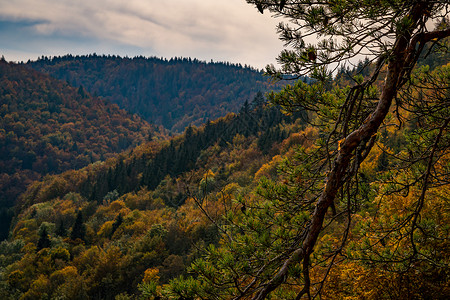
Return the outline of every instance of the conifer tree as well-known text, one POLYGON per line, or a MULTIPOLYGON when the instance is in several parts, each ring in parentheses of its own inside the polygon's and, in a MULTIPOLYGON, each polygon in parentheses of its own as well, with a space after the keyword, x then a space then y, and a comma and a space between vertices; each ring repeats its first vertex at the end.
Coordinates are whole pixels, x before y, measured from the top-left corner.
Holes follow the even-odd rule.
POLYGON ((51 244, 47 230, 48 229, 44 226, 42 226, 40 231, 39 234, 39 239, 37 243, 37 251, 39 251, 45 248, 50 248, 51 244))
MULTIPOLYGON (((361 164, 366 160, 374 146, 379 132, 389 113, 395 112, 400 124, 415 101, 399 97, 412 86, 412 72, 425 45, 440 43, 450 35, 450 28, 433 28, 433 21, 439 20, 447 14, 450 8, 449 1, 374 1, 246 0, 263 13, 269 12, 285 19, 278 27, 278 33, 287 46, 278 57, 281 69, 269 65, 265 71, 276 78, 298 78, 307 75, 313 78, 313 85, 308 85, 299 81, 284 88, 280 93, 270 93, 271 102, 282 106, 286 112, 292 112, 299 108, 306 109, 313 116, 311 123, 319 126, 321 131, 314 147, 308 150, 300 149, 294 160, 281 165, 287 180, 278 184, 264 179, 258 192, 260 199, 252 203, 252 208, 225 220, 226 224, 219 232, 225 232, 220 246, 209 248, 205 257, 194 262, 190 269, 197 274, 196 280, 181 280, 172 282, 172 290, 179 298, 196 296, 207 299, 246 299, 261 300, 273 296, 277 299, 308 299, 320 297, 328 275, 339 258, 345 259, 344 251, 352 225, 352 218, 365 197, 359 174, 361 164), (370 56, 370 75, 355 77, 353 87, 331 90, 332 71, 361 54, 370 56), (340 237, 332 243, 323 241, 331 229, 341 232, 340 237), (323 269, 323 279, 313 282, 312 276, 317 268, 323 269), (306 44, 305 37, 315 37, 316 43, 306 44)), ((409 253, 395 262, 408 262, 409 266, 432 259, 425 253, 421 253, 417 246, 420 217, 427 190, 433 182, 440 183, 438 176, 445 176, 445 171, 437 172, 438 167, 444 169, 445 161, 440 160, 448 148, 448 93, 446 101, 445 94, 428 99, 421 107, 433 106, 433 121, 428 122, 430 137, 418 147, 424 151, 406 167, 419 174, 407 187, 416 185, 421 191, 420 196, 411 202, 410 212, 402 224, 392 229, 403 233, 400 238, 409 241, 409 253)), ((436 84, 437 91, 448 84, 448 76, 442 75, 441 83, 436 84)), ((395 263, 387 258, 385 264, 395 263)), ((441 264, 427 261, 434 266, 441 264)), ((401 193, 402 188, 392 193, 401 193)))
POLYGON ((65 229, 64 223, 62 219, 60 219, 58 226, 55 232, 58 236, 65 237, 67 234, 66 227, 65 229))
POLYGON ((112 228, 111 237, 112 237, 114 233, 123 222, 123 219, 122 214, 119 213, 119 214, 114 221, 113 225, 112 223, 112 228))
POLYGON ((83 223, 82 211, 78 211, 75 222, 73 226, 72 231, 70 237, 73 240, 79 239, 84 240, 85 236, 85 227, 83 223))

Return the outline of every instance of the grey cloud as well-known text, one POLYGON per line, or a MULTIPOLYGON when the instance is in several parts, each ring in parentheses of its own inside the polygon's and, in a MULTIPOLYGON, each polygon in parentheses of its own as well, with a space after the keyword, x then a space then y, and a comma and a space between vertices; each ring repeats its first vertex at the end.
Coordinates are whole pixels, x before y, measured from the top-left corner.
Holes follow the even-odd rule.
MULTIPOLYGON (((117 54, 118 50, 130 49, 143 55, 169 56, 188 56, 203 59, 225 60, 262 67, 268 63, 273 63, 282 46, 275 33, 275 24, 278 22, 267 15, 263 16, 243 0, 102 0, 77 1, 59 0, 10 0, 3 5, 0 14, 0 19, 28 21, 28 29, 34 30, 34 41, 38 42, 39 38, 55 38, 55 43, 46 44, 52 46, 63 39, 68 45, 71 39, 79 41, 87 51, 96 45, 103 45, 112 54, 117 54), (93 43, 89 47, 88 42, 93 43)), ((5 28, 0 27, 0 36, 5 28)), ((24 38, 23 45, 28 42, 24 38)), ((64 51, 68 54, 71 49, 64 51)), ((62 42, 59 48, 64 47, 62 42)))

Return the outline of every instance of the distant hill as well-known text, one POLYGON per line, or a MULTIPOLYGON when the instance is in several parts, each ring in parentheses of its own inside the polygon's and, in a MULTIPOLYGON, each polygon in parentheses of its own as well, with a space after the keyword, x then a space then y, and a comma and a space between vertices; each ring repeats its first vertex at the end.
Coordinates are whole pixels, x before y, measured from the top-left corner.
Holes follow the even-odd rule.
POLYGON ((71 169, 78 169, 96 161, 106 159, 130 147, 143 143, 152 135, 150 125, 138 117, 118 108, 118 106, 90 96, 83 88, 73 88, 64 82, 25 67, 2 60, 0 64, 0 219, 7 220, 5 208, 12 206, 18 194, 24 191, 26 185, 33 180, 40 179, 43 175, 59 173, 71 169))
POLYGON ((262 73, 250 67, 227 63, 217 62, 207 63, 196 59, 184 58, 174 58, 169 60, 152 57, 123 58, 116 56, 78 56, 66 55, 68 56, 50 58, 44 57, 36 61, 27 63, 28 66, 66 81, 75 87, 82 86, 92 94, 100 96, 126 110, 138 114, 149 122, 157 124, 176 132, 181 132, 189 125, 199 126, 209 119, 213 120, 223 116, 230 112, 236 112, 246 100, 252 99, 257 91, 265 91, 272 87, 262 73))

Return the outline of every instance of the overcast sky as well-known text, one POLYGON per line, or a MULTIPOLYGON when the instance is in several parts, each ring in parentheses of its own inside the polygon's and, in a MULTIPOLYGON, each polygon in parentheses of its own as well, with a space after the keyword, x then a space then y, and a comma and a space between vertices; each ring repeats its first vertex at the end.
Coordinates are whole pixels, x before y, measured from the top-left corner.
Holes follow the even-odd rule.
POLYGON ((0 55, 4 55, 7 61, 21 61, 34 60, 43 55, 48 56, 71 54, 113 54, 132 57, 138 55, 164 57, 168 58, 176 56, 196 58, 203 60, 226 61, 250 65, 262 69, 267 63, 275 63, 275 58, 282 48, 282 43, 278 39, 275 27, 280 20, 273 18, 267 13, 261 14, 244 0, 0 0, 0 55))

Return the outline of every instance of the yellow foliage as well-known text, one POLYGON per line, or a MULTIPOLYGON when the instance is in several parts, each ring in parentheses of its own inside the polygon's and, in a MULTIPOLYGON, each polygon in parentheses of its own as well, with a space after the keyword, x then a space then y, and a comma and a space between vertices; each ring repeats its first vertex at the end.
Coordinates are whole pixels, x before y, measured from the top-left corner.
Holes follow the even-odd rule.
POLYGON ((138 221, 136 221, 129 225, 124 228, 124 233, 127 234, 127 233, 131 235, 141 235, 147 232, 148 230, 148 224, 140 220, 138 221))
POLYGON ((203 213, 200 210, 195 202, 193 198, 188 198, 185 202, 177 211, 177 215, 182 217, 178 221, 178 225, 183 231, 188 232, 196 226, 202 223, 202 221, 205 217, 203 213))
POLYGON ((109 211, 119 212, 120 211, 124 208, 126 208, 126 207, 125 203, 121 200, 115 200, 108 206, 109 211))
POLYGON ((297 133, 293 133, 286 139, 282 142, 282 152, 285 152, 289 150, 292 146, 297 145, 303 146, 303 147, 307 148, 311 147, 314 143, 318 136, 319 131, 317 128, 311 127, 307 127, 306 129, 297 133))
POLYGON ((105 206, 105 205, 100 206, 97 210, 96 214, 99 216, 103 216, 107 218, 109 217, 110 218, 114 217, 120 213, 120 214, 125 215, 129 214, 131 211, 126 205, 124 201, 120 200, 115 200, 109 204, 105 206))
POLYGON ((74 265, 76 266, 91 265, 98 262, 101 250, 98 246, 93 246, 86 250, 82 249, 78 250, 80 251, 79 256, 75 257, 73 261, 74 265))
POLYGON ((210 169, 203 175, 203 179, 206 180, 213 179, 215 177, 215 173, 211 170, 210 169))
POLYGON ((216 197, 218 202, 222 205, 229 205, 234 197, 234 194, 238 192, 240 188, 240 187, 237 183, 233 182, 226 185, 220 192, 216 193, 216 197))
POLYGON ((61 259, 59 260, 68 261, 70 260, 70 254, 68 250, 64 248, 60 247, 57 248, 51 249, 50 253, 52 260, 61 259))
POLYGON ((53 206, 55 210, 60 212, 61 215, 75 215, 77 211, 80 207, 77 207, 73 201, 71 200, 57 200, 54 204, 53 206))
POLYGON ((106 221, 101 227, 97 233, 98 236, 103 237, 109 237, 111 235, 112 231, 112 226, 114 222, 115 221, 106 221))
POLYGON ((71 185, 63 176, 49 176, 47 182, 45 183, 47 183, 39 192, 35 200, 35 202, 42 202, 47 201, 52 199, 58 195, 64 194, 64 192, 68 190, 71 185))
POLYGON ((70 278, 74 278, 78 276, 78 271, 76 267, 72 266, 68 266, 60 270, 58 270, 54 272, 50 275, 50 280, 53 284, 57 284, 58 285, 63 283, 70 279, 70 278))
POLYGON ((53 294, 55 299, 60 299, 58 298, 67 299, 86 299, 87 297, 85 290, 83 279, 78 273, 77 267, 72 266, 68 266, 60 270, 56 271, 50 275, 50 280, 52 287, 57 287, 55 293, 53 294))
POLYGON ((157 268, 148 268, 150 269, 146 269, 144 273, 144 277, 142 281, 143 283, 158 282, 158 281, 160 278, 159 273, 159 269, 157 268))
POLYGON ((31 219, 27 220, 19 221, 15 227, 13 231, 13 234, 14 238, 23 240, 26 242, 34 242, 37 240, 38 236, 37 231, 38 227, 37 224, 36 219, 31 219))
POLYGON ((233 137, 233 145, 236 146, 241 145, 245 142, 246 138, 243 135, 237 134, 233 137))
POLYGON ((162 208, 165 206, 163 201, 160 199, 153 199, 152 192, 148 191, 145 187, 138 191, 139 192, 134 192, 128 193, 121 197, 128 208, 132 210, 141 209, 139 210, 148 209, 155 209, 162 208))
POLYGON ((390 152, 390 150, 384 147, 383 143, 379 143, 373 147, 369 153, 366 159, 361 163, 360 167, 360 171, 363 173, 368 176, 373 176, 376 174, 380 157, 384 151, 390 152))
POLYGON ((38 278, 32 283, 31 288, 19 299, 44 299, 48 297, 47 291, 48 292, 49 290, 50 282, 46 275, 40 274, 38 278))
POLYGON ((259 170, 255 173, 255 177, 254 175, 255 180, 259 180, 262 176, 264 176, 268 178, 272 176, 273 175, 275 175, 277 166, 278 164, 282 159, 280 155, 277 155, 273 157, 271 161, 267 163, 262 165, 259 170))

